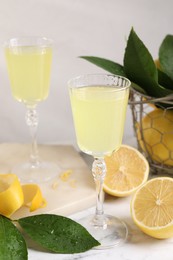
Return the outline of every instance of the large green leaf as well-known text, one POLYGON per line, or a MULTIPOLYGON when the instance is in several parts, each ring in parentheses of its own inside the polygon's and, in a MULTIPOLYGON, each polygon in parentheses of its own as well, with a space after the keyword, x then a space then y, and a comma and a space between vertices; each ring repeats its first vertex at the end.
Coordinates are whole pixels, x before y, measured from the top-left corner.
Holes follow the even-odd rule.
POLYGON ((126 48, 124 58, 124 70, 128 78, 133 82, 137 84, 141 87, 146 91, 148 95, 155 97, 160 97, 165 96, 171 93, 171 90, 167 89, 158 84, 158 74, 156 66, 152 57, 148 50, 132 28, 132 29, 129 36, 126 48))
POLYGON ((68 218, 62 216, 50 214, 40 214, 42 215, 37 215, 20 219, 18 221, 21 226, 24 230, 32 239, 43 247, 51 251, 61 253, 76 253, 83 252, 92 248, 101 244, 91 236, 85 228, 76 222, 68 218))
POLYGON ((92 56, 80 56, 80 58, 84 59, 103 69, 111 73, 111 74, 123 76, 127 76, 126 75, 124 71, 123 66, 113 61, 106 59, 98 57, 92 56))
POLYGON ((24 260, 28 259, 27 254, 27 249, 25 241, 22 236, 21 234, 11 221, 7 218, 1 215, 0 216, 0 259, 3 260, 24 260))
POLYGON ((147 95, 146 91, 140 87, 140 86, 133 82, 131 82, 131 87, 138 92, 142 94, 143 94, 147 95))
POLYGON ((159 49, 159 60, 160 62, 161 68, 173 81, 173 35, 167 35, 164 39, 159 49))
POLYGON ((160 84, 166 88, 173 90, 173 80, 166 74, 162 71, 158 69, 158 76, 159 84, 160 84))

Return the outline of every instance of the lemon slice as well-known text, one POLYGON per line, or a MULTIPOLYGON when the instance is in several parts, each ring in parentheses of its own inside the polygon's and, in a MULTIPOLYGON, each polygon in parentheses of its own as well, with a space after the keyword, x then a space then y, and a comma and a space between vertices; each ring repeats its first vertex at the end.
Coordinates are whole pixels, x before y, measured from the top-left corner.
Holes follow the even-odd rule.
POLYGON ((24 184, 26 185, 22 185, 22 188, 24 196, 24 205, 28 207, 29 207, 31 212, 36 210, 36 209, 45 207, 47 204, 46 200, 43 198, 42 193, 38 185, 36 184, 24 184))
POLYGON ((0 214, 5 215, 3 216, 9 217, 18 209, 23 205, 24 199, 23 193, 18 177, 14 174, 0 174, 0 214))
POLYGON ((111 156, 106 156, 105 159, 107 171, 103 186, 105 192, 114 196, 122 197, 127 196, 134 192, 140 186, 147 181, 149 173, 149 165, 147 161, 143 155, 136 149, 127 145, 122 145, 118 151, 113 152, 111 156))
POLYGON ((159 178, 152 179, 146 182, 142 187, 137 190, 132 199, 131 204, 131 213, 133 220, 140 229, 145 233, 153 237, 160 239, 168 238, 173 236, 173 179, 168 177, 157 177, 159 178))

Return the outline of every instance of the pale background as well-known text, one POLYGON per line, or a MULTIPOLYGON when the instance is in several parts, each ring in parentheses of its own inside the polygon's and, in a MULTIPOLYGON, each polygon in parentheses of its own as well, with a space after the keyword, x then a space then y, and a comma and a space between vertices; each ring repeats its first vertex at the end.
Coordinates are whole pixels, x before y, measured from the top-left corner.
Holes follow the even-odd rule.
MULTIPOLYGON (((173 0, 168 0, 161 1, 159 0, 0 0, 0 87, 0 142, 30 142, 29 130, 25 124, 25 106, 12 99, 3 50, 3 44, 5 40, 12 37, 29 36, 46 36, 54 39, 54 52, 50 94, 47 100, 39 104, 38 109, 40 116, 38 134, 38 143, 75 143, 75 137, 67 87, 67 81, 72 77, 85 73, 99 73, 104 71, 89 63, 77 57, 81 55, 92 55, 111 59, 122 64, 124 51, 126 44, 126 40, 132 26, 148 48, 155 59, 157 56, 159 46, 166 34, 173 34, 173 0)), ((124 142, 128 143, 129 138, 133 135, 132 123, 130 110, 128 109, 127 117, 124 135, 124 142)))

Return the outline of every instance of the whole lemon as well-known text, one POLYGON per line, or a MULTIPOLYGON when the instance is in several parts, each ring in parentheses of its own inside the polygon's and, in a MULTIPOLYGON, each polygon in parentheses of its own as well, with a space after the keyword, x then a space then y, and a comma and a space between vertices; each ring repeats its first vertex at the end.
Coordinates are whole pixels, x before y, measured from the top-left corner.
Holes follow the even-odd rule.
POLYGON ((137 130, 137 137, 140 145, 143 151, 147 151, 153 161, 160 163, 163 163, 164 165, 173 166, 173 110, 168 110, 170 109, 165 110, 157 108, 156 109, 150 112, 144 116, 141 123, 136 126, 137 130))

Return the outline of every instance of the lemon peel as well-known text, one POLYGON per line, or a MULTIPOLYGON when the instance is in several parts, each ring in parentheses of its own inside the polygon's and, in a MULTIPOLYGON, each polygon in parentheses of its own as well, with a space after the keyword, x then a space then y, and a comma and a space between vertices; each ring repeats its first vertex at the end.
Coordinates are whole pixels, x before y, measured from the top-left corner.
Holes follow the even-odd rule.
POLYGON ((18 177, 14 174, 0 174, 0 214, 5 215, 3 216, 9 217, 17 210, 22 206, 24 201, 24 197, 23 193, 18 177))
POLYGON ((31 212, 36 210, 36 209, 45 207, 47 204, 46 200, 43 197, 40 189, 38 185, 36 184, 26 184, 22 185, 22 188, 24 196, 24 206, 30 207, 29 208, 31 212))
POLYGON ((31 212, 36 210, 39 208, 45 207, 47 204, 46 200, 43 197, 40 188, 37 184, 27 184, 21 185, 21 184, 16 174, 11 173, 7 173, 9 174, 0 174, 0 214, 5 215, 3 216, 9 217, 19 209, 23 206, 28 206, 31 212))

